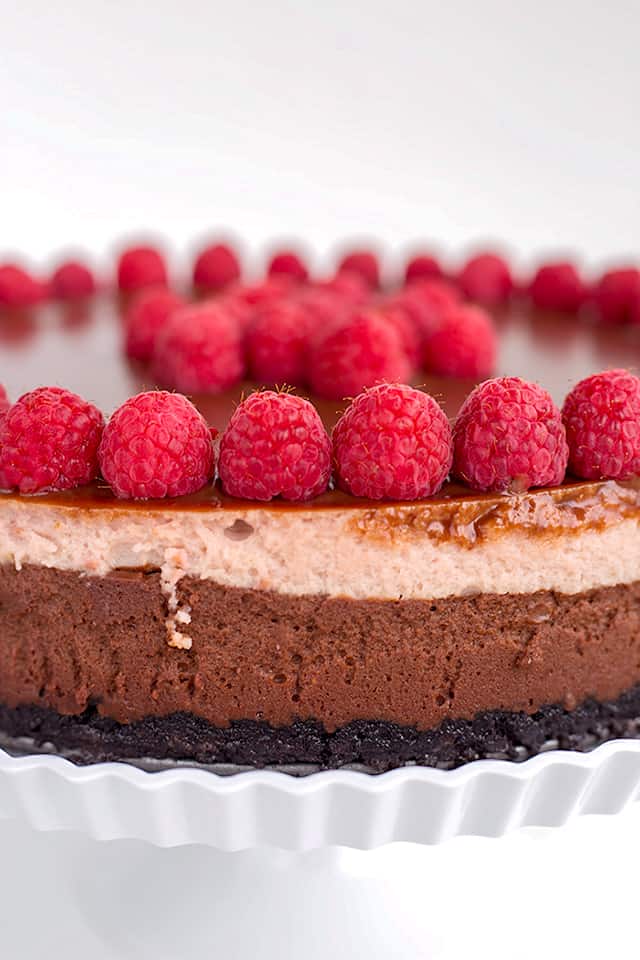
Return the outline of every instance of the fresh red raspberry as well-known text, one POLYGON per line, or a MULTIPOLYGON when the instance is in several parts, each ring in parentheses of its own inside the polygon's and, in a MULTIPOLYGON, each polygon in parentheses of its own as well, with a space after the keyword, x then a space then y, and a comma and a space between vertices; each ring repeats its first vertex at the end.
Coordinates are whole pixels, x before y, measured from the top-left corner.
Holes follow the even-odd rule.
POLYGON ((219 472, 224 491, 231 496, 247 499, 267 501, 277 496, 294 501, 304 501, 319 495, 327 489, 331 472, 331 443, 318 413, 308 401, 292 394, 264 391, 252 394, 236 408, 222 437, 220 447, 219 472))
POLYGON ((333 328, 343 321, 347 315, 352 312, 353 307, 342 295, 331 289, 318 286, 306 286, 295 300, 304 310, 308 319, 308 331, 310 343, 325 335, 329 328, 333 328))
POLYGON ((397 303, 392 299, 382 304, 378 308, 385 318, 398 332, 403 348, 409 362, 411 371, 417 370, 422 365, 423 341, 420 329, 414 320, 410 310, 401 302, 397 303))
POLYGON ((277 274, 266 279, 258 284, 247 286, 237 286, 228 295, 239 300, 250 306, 256 306, 277 300, 289 294, 295 285, 287 274, 277 274))
POLYGON ((569 448, 569 469, 575 476, 586 479, 626 479, 640 472, 640 379, 623 369, 614 369, 588 377, 579 382, 566 397, 562 412, 569 448))
POLYGON ((585 300, 586 289, 575 266, 569 262, 558 262, 541 265, 537 270, 529 286, 529 294, 534 305, 540 309, 553 310, 569 313, 576 312, 585 300))
POLYGON ((452 435, 448 420, 436 401, 427 394, 404 384, 379 384, 356 397, 333 429, 333 453, 338 486, 352 495, 372 499, 416 500, 431 496, 439 490, 450 471, 452 460, 452 435))
POLYGON ((305 379, 307 342, 308 314, 302 306, 294 301, 282 301, 259 310, 247 334, 246 347, 250 376, 255 381, 266 384, 293 385, 303 383, 305 379))
POLYGON ((509 299, 514 289, 514 285, 509 266, 503 258, 493 253, 482 253, 469 259, 460 273, 458 280, 461 290, 468 299, 486 306, 495 306, 503 304, 509 299))
POLYGON ((161 391, 151 391, 132 397, 116 410, 105 427, 99 450, 99 461, 102 475, 118 498, 145 499, 183 496, 198 491, 212 478, 214 470, 214 450, 211 433, 204 418, 185 396, 161 391))
POLYGON ((9 408, 10 404, 4 385, 0 384, 0 419, 4 416, 9 408))
POLYGON ((444 314, 459 304, 459 297, 454 288, 440 281, 414 281, 413 285, 396 293, 388 302, 404 311, 411 320, 418 334, 421 347, 421 354, 418 366, 422 363, 423 346, 425 341, 438 327, 444 314))
POLYGON ((98 409, 75 394, 58 387, 42 387, 25 394, 8 409, 0 424, 0 489, 15 489, 24 494, 55 490, 66 490, 88 483, 97 476, 98 468, 97 453, 104 425, 103 417, 98 409))
POLYGON ((47 295, 47 286, 36 279, 19 266, 12 264, 2 264, 0 268, 0 307, 18 308, 32 306, 42 301, 47 295))
POLYGON ((155 248, 144 246, 129 248, 122 252, 118 261, 117 270, 117 280, 120 291, 127 293, 134 292, 146 287, 168 284, 168 276, 165 261, 161 253, 155 248))
POLYGON ((158 337, 173 313, 184 305, 184 300, 176 294, 164 287, 143 289, 135 297, 125 315, 125 351, 131 358, 143 361, 147 361, 152 357, 158 337))
POLYGON ((309 278, 309 272, 307 267, 299 255, 292 251, 285 250, 274 253, 268 265, 267 275, 271 277, 284 275, 299 283, 305 283, 309 278))
POLYGON ((622 324, 635 321, 640 314, 640 270, 633 268, 625 268, 607 271, 600 279, 593 290, 593 297, 597 310, 602 321, 608 324, 622 324))
POLYGON ((373 252, 366 250, 355 250, 344 255, 338 264, 337 274, 348 273, 354 273, 359 275, 367 284, 372 289, 377 289, 380 285, 380 268, 378 260, 376 256, 373 252))
POLYGON ((560 484, 564 478, 568 457, 568 446, 560 412, 547 392, 538 385, 513 377, 488 380, 476 387, 467 398, 458 415, 453 431, 454 449, 453 473, 475 490, 520 492, 533 487, 560 484))
POLYGON ((189 393, 219 393, 239 382, 244 374, 244 362, 240 324, 228 308, 214 301, 205 301, 198 304, 186 306, 173 312, 157 339, 153 357, 153 371, 159 383, 165 386, 189 393))
POLYGON ((219 292, 240 279, 241 273, 240 261, 235 251, 225 243, 216 243, 206 247, 198 254, 193 267, 193 286, 198 290, 207 294, 219 292))
POLYGON ((90 297, 95 293, 96 285, 94 275, 86 265, 77 261, 68 261, 59 265, 53 273, 50 280, 50 287, 52 295, 56 300, 69 301, 90 297))
POLYGON ((346 271, 337 274, 331 279, 317 282, 314 286, 315 290, 329 293, 338 297, 346 303, 355 306, 362 306, 371 297, 371 288, 361 275, 353 272, 346 271))
POLYGON ((418 254, 411 258, 405 267, 405 283, 408 285, 416 281, 425 280, 440 280, 443 276, 443 271, 441 265, 435 257, 427 254, 418 254))
POLYGON ((498 339, 491 316, 479 307, 458 305, 443 313, 437 326, 424 340, 424 367, 430 373, 441 376, 462 378, 481 379, 490 375, 495 368, 498 344, 498 339))
POLYGON ((231 288, 216 301, 227 308, 238 323, 240 331, 243 336, 248 332, 257 313, 265 308, 281 302, 292 294, 295 285, 290 278, 284 275, 278 275, 266 279, 260 284, 249 286, 238 285, 231 288))
POLYGON ((330 399, 341 399, 355 396, 365 388, 382 381, 406 381, 412 372, 399 333, 381 313, 372 309, 358 311, 342 321, 329 326, 324 334, 320 333, 311 343, 309 362, 309 380, 315 394, 330 399))

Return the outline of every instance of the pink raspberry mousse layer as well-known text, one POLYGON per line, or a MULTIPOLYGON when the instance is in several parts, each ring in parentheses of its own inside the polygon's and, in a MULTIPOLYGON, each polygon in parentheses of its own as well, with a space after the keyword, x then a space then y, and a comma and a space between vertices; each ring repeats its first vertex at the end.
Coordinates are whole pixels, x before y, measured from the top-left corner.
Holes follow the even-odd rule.
POLYGON ((611 482, 579 483, 512 496, 470 494, 450 485, 439 497, 410 503, 359 501, 338 492, 325 494, 308 504, 262 503, 230 499, 213 487, 173 501, 122 502, 103 488, 87 488, 35 498, 6 495, 0 497, 0 562, 16 567, 37 565, 99 577, 121 569, 160 569, 163 592, 173 597, 176 584, 186 576, 211 581, 221 586, 282 593, 395 601, 481 594, 527 594, 546 589, 571 594, 599 587, 632 582, 640 570, 640 487, 637 482, 611 482))

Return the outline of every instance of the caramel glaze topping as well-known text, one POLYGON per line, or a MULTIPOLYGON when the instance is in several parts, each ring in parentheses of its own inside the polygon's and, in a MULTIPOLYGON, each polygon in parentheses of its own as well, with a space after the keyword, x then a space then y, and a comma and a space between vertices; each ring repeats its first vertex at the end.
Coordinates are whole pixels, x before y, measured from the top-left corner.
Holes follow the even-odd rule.
MULTIPOLYGON (((417 503, 382 503, 360 500, 334 490, 304 505, 273 501, 267 507, 276 511, 354 509, 352 528, 363 535, 386 539, 402 535, 425 535, 436 540, 454 540, 467 546, 517 527, 547 535, 587 526, 595 529, 640 513, 640 487, 637 481, 592 483, 569 480, 560 487, 509 495, 479 494, 454 483, 447 483, 437 496, 417 503)), ((130 364, 122 353, 122 312, 116 300, 98 298, 87 305, 64 307, 49 304, 29 314, 0 313, 0 378, 11 398, 42 384, 58 384, 73 389, 108 413, 134 393, 155 387, 146 369, 130 364)), ((501 343, 497 375, 518 375, 541 383, 559 404, 577 380, 594 372, 616 366, 634 366, 635 355, 640 356, 640 333, 637 329, 597 326, 583 318, 532 312, 519 304, 496 315, 501 343)), ((118 501, 103 482, 98 481, 86 488, 31 497, 29 502, 81 509, 159 511, 165 509, 199 511, 223 509, 235 512, 266 508, 264 503, 234 500, 225 496, 217 484, 181 499, 142 502, 118 501)), ((192 398, 211 425, 222 431, 239 399, 256 385, 247 383, 227 395, 192 398)), ((455 381, 425 377, 423 387, 437 397, 452 418, 475 383, 471 381, 455 381)), ((346 404, 314 400, 329 430, 346 404)), ((18 494, 1 494, 2 499, 18 499, 18 494)))

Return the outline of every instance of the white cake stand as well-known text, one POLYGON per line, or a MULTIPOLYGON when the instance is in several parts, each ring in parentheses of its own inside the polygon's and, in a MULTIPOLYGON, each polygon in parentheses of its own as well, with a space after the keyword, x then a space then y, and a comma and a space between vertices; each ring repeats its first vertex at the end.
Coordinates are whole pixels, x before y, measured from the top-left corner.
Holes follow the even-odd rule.
POLYGON ((152 774, 124 764, 102 764, 81 768, 55 756, 12 757, 0 751, 0 817, 14 821, 17 830, 68 831, 66 853, 56 860, 56 882, 66 889, 65 902, 115 957, 188 958, 192 956, 273 957, 301 956, 444 957, 436 935, 431 943, 429 909, 437 909, 437 879, 429 873, 429 861, 444 863, 439 850, 424 851, 421 861, 399 857, 397 845, 371 855, 359 852, 403 840, 431 846, 458 836, 497 837, 524 826, 559 826, 583 813, 615 813, 640 796, 640 741, 613 741, 587 754, 552 751, 520 764, 485 759, 451 772, 410 767, 377 776, 339 770, 298 778, 265 770, 224 777, 186 767, 152 774), (368 869, 385 856, 386 871, 368 869), (345 952, 345 943, 357 943, 362 951, 345 952))

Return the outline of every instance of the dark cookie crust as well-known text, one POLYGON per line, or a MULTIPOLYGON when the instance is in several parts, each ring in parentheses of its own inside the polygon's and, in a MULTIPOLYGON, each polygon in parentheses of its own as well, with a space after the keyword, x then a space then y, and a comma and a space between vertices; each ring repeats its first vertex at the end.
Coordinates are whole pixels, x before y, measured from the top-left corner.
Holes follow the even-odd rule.
POLYGON ((408 764, 452 768, 480 758, 523 760, 551 746, 583 752, 607 740, 640 736, 640 684, 612 702, 588 700, 570 712, 557 705, 544 706, 531 716, 521 712, 491 711, 481 713, 471 720, 446 720, 433 730, 423 731, 383 721, 355 720, 329 734, 317 720, 297 721, 286 727, 275 728, 262 721, 235 720, 225 729, 185 712, 123 724, 100 716, 95 708, 89 708, 81 716, 63 716, 50 709, 32 706, 0 707, 0 726, 6 741, 26 737, 38 747, 51 746, 78 763, 124 760, 181 760, 204 764, 229 764, 256 767, 310 765, 320 770, 361 764, 376 773, 408 764))

